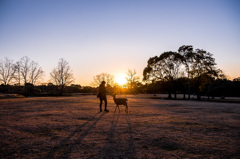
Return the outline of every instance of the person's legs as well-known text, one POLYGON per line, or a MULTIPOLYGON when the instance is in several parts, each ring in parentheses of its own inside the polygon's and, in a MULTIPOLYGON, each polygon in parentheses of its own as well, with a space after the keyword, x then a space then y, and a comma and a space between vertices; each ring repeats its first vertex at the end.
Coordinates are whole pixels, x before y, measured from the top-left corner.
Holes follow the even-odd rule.
POLYGON ((105 109, 107 109, 107 99, 104 100, 105 105, 105 109))
POLYGON ((100 99, 100 111, 102 111, 102 101, 104 100, 100 99))
POLYGON ((105 110, 107 110, 107 99, 104 99, 105 106, 105 110))

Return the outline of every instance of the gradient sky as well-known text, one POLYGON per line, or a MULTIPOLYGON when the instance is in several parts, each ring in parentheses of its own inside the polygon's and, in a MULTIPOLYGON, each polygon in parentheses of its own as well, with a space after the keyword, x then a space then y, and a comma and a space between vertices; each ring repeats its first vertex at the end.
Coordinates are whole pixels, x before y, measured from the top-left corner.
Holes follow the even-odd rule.
POLYGON ((177 51, 180 46, 185 45, 192 45, 195 49, 200 48, 212 53, 218 65, 230 79, 240 76, 240 0, 0 0, 0 59, 7 57, 17 62, 22 56, 27 56, 32 60, 37 61, 45 72, 46 83, 53 68, 57 66, 59 59, 63 58, 68 61, 73 71, 75 78, 75 83, 82 85, 90 85, 94 76, 103 72, 114 75, 123 74, 129 69, 136 69, 138 75, 142 76, 143 69, 147 66, 147 62, 150 57, 158 55, 166 51, 177 51))

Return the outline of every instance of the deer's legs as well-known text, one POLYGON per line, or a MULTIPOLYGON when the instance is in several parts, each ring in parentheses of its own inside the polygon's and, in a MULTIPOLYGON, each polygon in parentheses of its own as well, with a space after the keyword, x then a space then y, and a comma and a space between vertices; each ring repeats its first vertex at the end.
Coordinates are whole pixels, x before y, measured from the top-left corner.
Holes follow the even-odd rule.
POLYGON ((120 113, 120 110, 119 105, 116 105, 115 109, 115 113, 116 112, 117 107, 120 113))
POLYGON ((125 112, 128 113, 128 107, 126 103, 126 107, 125 112))

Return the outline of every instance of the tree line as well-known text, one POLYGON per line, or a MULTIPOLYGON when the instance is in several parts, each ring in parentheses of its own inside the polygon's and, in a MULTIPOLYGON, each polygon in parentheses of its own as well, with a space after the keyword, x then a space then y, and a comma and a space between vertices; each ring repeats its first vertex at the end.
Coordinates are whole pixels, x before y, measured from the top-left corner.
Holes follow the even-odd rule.
MULTIPOLYGON (((6 93, 10 92, 11 93, 18 93, 27 95, 35 93, 34 89, 36 85, 38 82, 43 80, 44 72, 37 62, 36 62, 32 60, 26 56, 23 56, 19 61, 15 62, 12 60, 6 57, 2 60, 0 62, 0 80, 2 84, 1 85, 0 91, 6 93)), ((59 94, 63 94, 66 86, 67 86, 73 82, 73 74, 71 68, 68 63, 67 61, 62 58, 61 58, 58 63, 57 67, 53 68, 52 72, 50 74, 50 80, 51 82, 46 86, 53 88, 54 85, 54 87, 53 91, 59 94)))
POLYGON ((203 95, 208 96, 208 98, 216 96, 240 96, 240 77, 232 80, 227 79, 222 70, 216 67, 216 63, 212 54, 202 49, 195 49, 190 45, 184 45, 179 48, 177 52, 171 51, 161 53, 159 56, 150 57, 143 71, 143 78, 142 82, 134 69, 129 69, 126 73, 126 78, 127 82, 122 86, 118 85, 114 80, 114 76, 107 73, 102 73, 93 77, 93 81, 90 86, 83 87, 78 84, 72 84, 74 80, 74 76, 71 68, 68 62, 62 58, 59 61, 57 65, 50 73, 50 81, 46 84, 39 84, 44 79, 44 72, 38 63, 25 56, 16 62, 7 58, 0 60, 0 80, 1 84, 0 88, 0 92, 9 93, 18 93, 26 95, 46 94, 51 95, 61 95, 65 93, 97 93, 97 88, 103 80, 106 81, 107 89, 113 92, 130 94, 145 93, 168 93, 168 98, 173 98, 172 95, 177 99, 177 94, 184 94, 183 99, 190 99, 192 95, 196 95, 198 100, 203 95))
POLYGON ((151 91, 164 91, 168 93, 168 98, 172 98, 173 93, 175 99, 178 92, 179 93, 184 94, 184 98, 186 98, 185 94, 188 94, 188 100, 191 94, 195 94, 197 97, 197 99, 200 99, 202 95, 208 96, 208 100, 212 96, 227 96, 231 95, 236 96, 240 96, 239 92, 236 88, 240 89, 239 84, 239 78, 237 78, 232 81, 228 80, 224 74, 221 69, 217 68, 215 60, 212 54, 202 49, 193 49, 193 46, 189 45, 184 45, 180 47, 177 52, 169 51, 165 52, 157 56, 149 58, 147 65, 143 72, 143 80, 147 82, 152 87, 151 91), (235 90, 232 86, 228 88, 223 86, 226 86, 230 84, 235 86, 235 90), (220 88, 225 89, 226 93, 219 90, 220 88))

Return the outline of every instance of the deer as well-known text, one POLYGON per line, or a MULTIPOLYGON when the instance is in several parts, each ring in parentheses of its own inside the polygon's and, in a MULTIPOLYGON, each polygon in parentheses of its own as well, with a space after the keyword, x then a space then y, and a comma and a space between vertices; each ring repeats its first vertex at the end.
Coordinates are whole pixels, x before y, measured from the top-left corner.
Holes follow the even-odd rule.
POLYGON ((113 96, 114 103, 116 104, 115 112, 118 107, 120 113, 120 110, 119 105, 123 105, 126 106, 125 112, 128 113, 128 107, 127 102, 128 102, 127 98, 116 98, 116 94, 111 95, 113 96))

